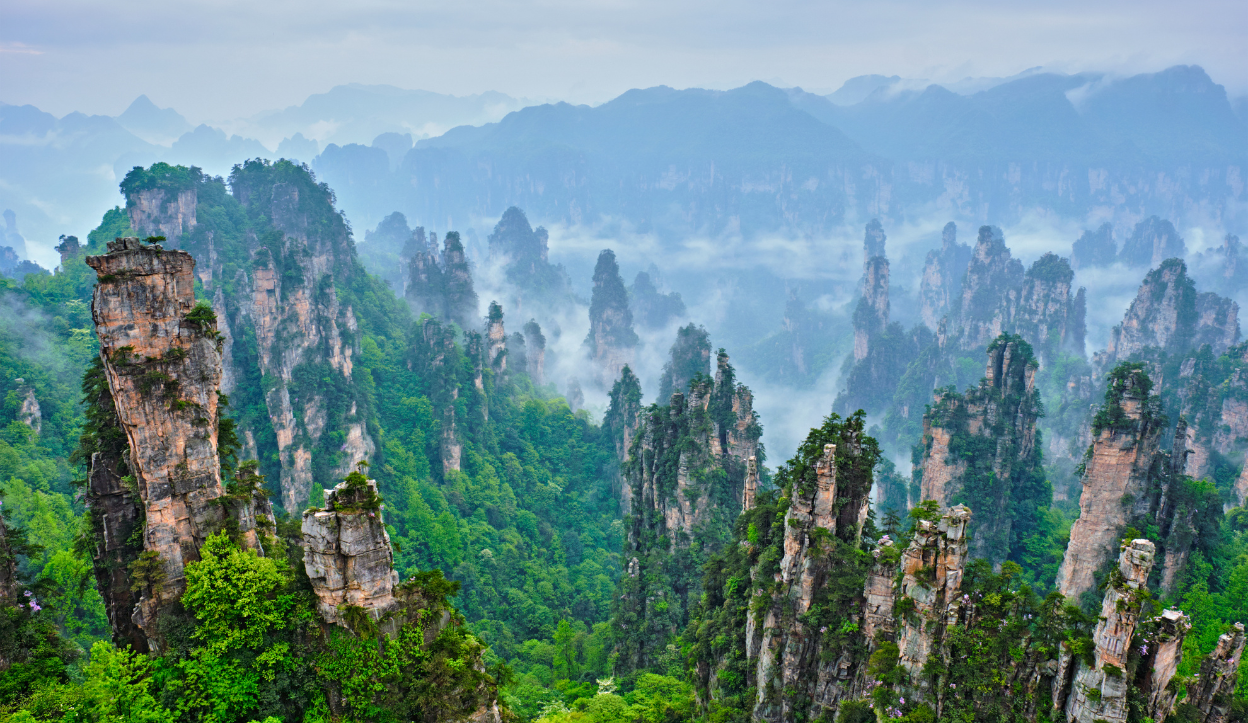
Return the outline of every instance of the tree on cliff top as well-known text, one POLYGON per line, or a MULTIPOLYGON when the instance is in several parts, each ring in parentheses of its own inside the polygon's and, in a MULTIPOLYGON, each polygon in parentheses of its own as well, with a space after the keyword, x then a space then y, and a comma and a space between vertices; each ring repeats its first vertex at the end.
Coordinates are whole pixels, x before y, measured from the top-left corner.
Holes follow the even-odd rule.
POLYGON ((711 347, 708 333, 704 327, 692 323, 678 330, 676 340, 670 350, 670 359, 664 366, 657 399, 662 403, 669 399, 675 391, 687 392, 689 388, 689 382, 699 375, 710 376, 710 363, 711 347))
POLYGON ((586 342, 592 355, 599 351, 599 344, 622 348, 631 348, 638 345, 639 339, 633 328, 633 317, 629 307, 627 294, 614 253, 610 248, 601 252, 597 261, 593 278, 594 284, 589 314, 591 327, 586 342))

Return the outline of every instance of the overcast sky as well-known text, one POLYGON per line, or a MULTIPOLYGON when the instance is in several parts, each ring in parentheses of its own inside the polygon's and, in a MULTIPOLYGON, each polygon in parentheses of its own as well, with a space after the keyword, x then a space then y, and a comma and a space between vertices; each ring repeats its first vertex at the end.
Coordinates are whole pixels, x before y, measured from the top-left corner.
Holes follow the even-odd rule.
POLYGON ((382 83, 463 95, 492 89, 535 100, 604 101, 634 86, 733 87, 758 79, 829 93, 852 76, 873 73, 948 81, 968 76, 1010 75, 1037 65, 1065 71, 1096 70, 1127 73, 1158 70, 1181 62, 1201 65, 1234 95, 1248 93, 1248 4, 1241 0, 1087 0, 934 2, 930 0, 624 0, 466 1, 182 0, 159 2, 128 0, 5 0, 0 5, 0 101, 32 104, 59 115, 75 110, 116 116, 141 92, 163 107, 173 106, 193 121, 224 120, 302 102, 307 96, 347 82, 382 83))

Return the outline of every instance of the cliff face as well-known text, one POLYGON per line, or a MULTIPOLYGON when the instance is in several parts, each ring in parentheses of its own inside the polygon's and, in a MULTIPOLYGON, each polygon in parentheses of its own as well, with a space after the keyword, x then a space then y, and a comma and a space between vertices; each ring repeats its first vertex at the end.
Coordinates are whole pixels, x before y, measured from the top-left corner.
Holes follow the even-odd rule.
POLYGON ((144 237, 165 236, 169 245, 176 248, 184 232, 194 231, 197 221, 197 194, 194 188, 149 188, 130 195, 127 199, 127 210, 130 217, 130 226, 144 237))
POLYGON ((1013 532, 1016 526, 1029 534, 1038 523, 1038 511, 1048 507, 1051 493, 1044 477, 1036 423, 1042 409, 1034 378, 1038 365, 1029 345, 1020 338, 1002 335, 989 346, 987 370, 979 386, 964 393, 939 392, 924 419, 924 434, 916 453, 921 459, 918 472, 921 500, 935 500, 942 508, 965 503, 976 513, 971 530, 971 555, 999 563, 1023 547, 1023 539, 1013 532))
POLYGON ((631 422, 640 394, 629 371, 616 387, 608 420, 620 448, 631 436, 622 465, 622 503, 630 507, 631 521, 625 553, 630 571, 621 581, 619 598, 613 609, 614 622, 626 631, 617 647, 619 671, 651 666, 674 636, 688 622, 688 610, 701 596, 699 568, 706 558, 728 542, 732 523, 741 510, 748 459, 757 457, 761 428, 752 409, 752 396, 747 388, 738 384, 726 354, 720 353, 716 378, 694 380, 688 395, 674 393, 668 406, 652 406, 641 412, 635 432, 631 422))
POLYGON ((245 162, 231 174, 229 193, 218 179, 191 178, 178 188, 179 198, 194 199, 176 206, 145 203, 143 187, 163 183, 161 164, 132 172, 123 188, 129 195, 133 223, 162 228, 179 224, 185 229, 178 243, 202 261, 196 273, 213 299, 220 329, 229 331, 224 349, 223 391, 267 412, 267 418, 244 417, 240 436, 256 440, 267 475, 280 479, 281 501, 286 510, 299 510, 306 503, 314 477, 342 476, 355 462, 372 454, 376 448, 365 424, 364 395, 356 386, 353 374, 357 329, 354 311, 338 294, 361 269, 356 262, 349 229, 333 207, 332 193, 305 169, 290 163, 245 162), (333 380, 331 384, 308 384, 312 377, 333 380), (197 222, 190 224, 185 213, 188 203, 197 222))
POLYGON ((694 324, 678 329, 676 340, 670 350, 668 362, 664 366, 658 394, 658 399, 668 399, 675 391, 688 392, 691 381, 699 375, 710 376, 711 346, 708 333, 705 329, 694 324))
POLYGON ((488 245, 491 262, 501 264, 506 278, 514 289, 514 296, 508 299, 508 306, 514 313, 531 314, 539 307, 560 301, 569 295, 570 283, 563 267, 550 264, 548 260, 548 233, 544 227, 533 229, 523 211, 513 206, 505 211, 488 238, 488 245))
POLYGON ((1043 359, 1052 360, 1062 351, 1082 357, 1085 352, 1085 339, 1086 291, 1082 288, 1072 296, 1073 271, 1068 261, 1047 252, 1029 268, 1025 274, 1018 306, 1012 324, 1013 330, 1036 345, 1043 359))
POLYGON ((640 342, 633 328, 633 318, 628 302, 628 298, 613 251, 608 249, 601 252, 596 265, 594 275, 594 285, 589 313, 590 330, 585 341, 585 346, 594 370, 594 377, 598 386, 604 388, 618 377, 623 367, 632 361, 635 347, 640 342))
POLYGON ((920 289, 920 319, 930 330, 936 331, 942 317, 956 309, 962 282, 971 257, 971 250, 968 245, 956 243, 956 225, 950 221, 943 229, 941 249, 928 252, 920 289))
POLYGON ((302 520, 305 569, 317 599, 317 608, 324 621, 344 625, 343 608, 350 607, 363 608, 375 621, 397 607, 393 589, 398 583, 398 573, 392 569, 393 557, 390 540, 384 525, 375 481, 364 478, 363 474, 354 473, 326 494, 326 508, 305 510, 302 520))
POLYGON ((1238 672, 1245 646, 1245 632, 1243 623, 1236 623, 1233 630, 1219 637, 1215 650, 1202 662, 1199 679, 1193 688, 1189 688, 1189 700, 1199 713, 1197 720, 1207 723, 1231 723, 1228 716, 1232 695, 1236 685, 1238 672))
POLYGON ((526 365, 528 373, 536 385, 541 386, 545 384, 546 339, 539 324, 532 319, 523 326, 524 333, 526 365))
POLYGON ((1104 223, 1095 231, 1085 230, 1073 245, 1071 259, 1071 267, 1077 270, 1091 267, 1106 266, 1113 263, 1117 255, 1117 248, 1113 236, 1113 226, 1109 223, 1104 223))
POLYGON ((1121 532, 1131 520, 1144 518, 1151 504, 1147 494, 1150 477, 1160 460, 1160 443, 1166 422, 1159 409, 1158 400, 1149 396, 1151 382, 1141 369, 1129 369, 1111 378, 1104 403, 1093 424, 1094 440, 1085 462, 1079 517, 1072 526, 1070 539, 1057 579, 1058 590, 1066 597, 1076 599, 1094 587, 1094 576, 1110 558, 1121 532))
POLYGON ((616 472, 614 484, 615 490, 620 502, 621 515, 631 515, 633 487, 632 482, 626 483, 622 472, 624 464, 628 462, 633 445, 633 441, 642 422, 641 418, 642 408, 641 404, 642 390, 638 379, 627 365, 622 370, 620 379, 616 381, 610 393, 610 403, 602 424, 610 433, 615 444, 618 460, 621 466, 616 472))
POLYGON ((885 253, 885 235, 878 220, 874 220, 867 226, 864 242, 864 274, 861 283, 861 296, 853 318, 855 334, 854 361, 859 362, 867 357, 871 339, 882 331, 887 326, 889 317, 889 266, 885 253))
POLYGON ((967 350, 985 345, 1008 329, 1017 307, 1024 274, 1022 264, 1011 256, 998 230, 988 226, 980 227, 978 238, 962 286, 958 308, 959 344, 962 349, 967 350))
POLYGON ((1143 591, 1153 565, 1155 548, 1148 540, 1138 539, 1124 545, 1116 569, 1102 602, 1100 615, 1093 637, 1095 649, 1092 665, 1083 660, 1078 661, 1066 707, 1067 718, 1074 723, 1090 723, 1101 720, 1111 723, 1124 723, 1127 719, 1128 678, 1126 674, 1128 655, 1139 617, 1143 591))
POLYGON ((1156 216, 1152 216, 1136 224, 1131 235, 1124 244, 1119 259, 1129 266, 1155 267, 1166 259, 1186 257, 1186 245, 1171 223, 1156 216))
POLYGON ((1178 258, 1169 258, 1147 274, 1121 325, 1114 327, 1107 349, 1094 357, 1097 366, 1104 370, 1121 360, 1137 355, 1151 347, 1170 353, 1184 353, 1204 343, 1211 343, 1215 355, 1222 353, 1239 339, 1238 308, 1234 302, 1211 293, 1198 294, 1194 284, 1188 275, 1186 264, 1178 258))
MULTIPOLYGON (((218 402, 221 362, 215 318, 210 309, 195 306, 193 294, 193 260, 189 254, 144 245, 138 238, 125 238, 109 244, 109 254, 86 259, 99 276, 92 307, 104 369, 119 424, 129 442, 128 468, 135 481, 144 519, 144 553, 131 571, 143 593, 133 620, 154 643, 156 617, 162 608, 176 600, 185 589, 184 565, 197 559, 200 545, 225 522, 227 508, 217 502, 225 494, 217 450, 218 402)), ((245 546, 260 547, 250 504, 237 511, 238 531, 245 546)), ((117 495, 112 470, 105 468, 95 475, 98 501, 117 495)), ((125 518, 124 502, 119 502, 112 516, 116 523, 125 518)))

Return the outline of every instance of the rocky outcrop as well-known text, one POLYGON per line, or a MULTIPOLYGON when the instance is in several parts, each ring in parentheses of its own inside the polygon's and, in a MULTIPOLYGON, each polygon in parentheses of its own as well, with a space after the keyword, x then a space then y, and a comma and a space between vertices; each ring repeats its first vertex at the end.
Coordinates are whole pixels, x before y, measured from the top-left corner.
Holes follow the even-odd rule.
POLYGON ((1042 408, 1034 380, 1038 365, 1028 344, 1019 337, 1002 335, 989 346, 986 373, 980 385, 963 393, 938 392, 924 417, 919 474, 921 500, 935 500, 942 508, 965 503, 976 513, 971 530, 971 554, 1000 564, 1011 554, 1012 526, 1018 524, 1026 528, 1036 524, 1032 510, 1045 509, 1049 504, 1037 439, 1036 423, 1042 408))
POLYGON ((962 281, 971 258, 971 247, 956 242, 956 224, 948 222, 942 232, 942 247, 938 250, 929 251, 926 258, 920 289, 920 319, 930 330, 936 331, 941 319, 952 311, 956 311, 962 281))
POLYGON ((748 459, 758 456, 761 433, 748 388, 738 384, 726 353, 719 353, 716 379, 701 377, 692 383, 688 395, 674 392, 667 406, 652 406, 642 411, 635 432, 631 426, 641 393, 630 370, 613 389, 612 408, 606 421, 620 446, 632 435, 621 469, 623 491, 620 498, 631 512, 625 556, 637 559, 640 575, 622 578, 620 595, 612 613, 617 623, 639 633, 627 636, 618 648, 617 671, 647 667, 664 651, 663 644, 687 624, 689 608, 701 598, 699 567, 713 553, 730 543, 732 524, 742 508, 748 459))
POLYGON ((1109 559, 1122 532, 1130 521, 1144 518, 1151 506, 1148 492, 1151 474, 1160 454, 1160 441, 1167 421, 1160 413, 1158 400, 1149 396, 1151 382, 1141 367, 1121 367, 1111 376, 1104 403, 1093 422, 1094 439, 1084 466, 1079 518, 1073 524, 1064 558, 1058 573, 1057 588, 1065 597, 1076 599, 1094 587, 1095 575, 1109 559))
POLYGON ((17 387, 16 392, 21 400, 17 415, 17 420, 29 427, 37 437, 42 431, 42 412, 33 386, 28 384, 21 378, 17 378, 13 380, 17 387))
POLYGON ((461 420, 457 420, 456 401, 459 397, 458 375, 460 364, 460 352, 455 343, 454 329, 442 325, 436 318, 428 317, 421 321, 420 332, 413 354, 413 363, 431 383, 430 401, 440 425, 438 444, 442 463, 443 474, 460 470, 462 447, 457 428, 461 420))
POLYGON ((437 248, 436 233, 430 233, 428 246, 419 242, 424 229, 418 229, 421 233, 413 236, 404 293, 414 315, 430 314, 448 323, 453 322, 466 329, 476 327, 478 323, 478 298, 475 291, 470 267, 458 233, 450 231, 445 235, 441 252, 437 248))
POLYGON ((897 600, 897 565, 894 558, 895 544, 886 534, 872 553, 875 561, 867 575, 864 590, 865 601, 862 628, 863 637, 873 649, 879 639, 891 639, 896 633, 896 619, 893 611, 897 600))
POLYGON ((1245 646, 1245 626, 1241 623, 1236 623, 1231 631, 1220 636, 1215 649, 1202 663, 1198 680, 1188 691, 1188 700, 1198 713, 1196 720, 1202 723, 1230 723, 1229 711, 1238 676, 1238 672, 1245 646))
POLYGON ((1170 221, 1152 216, 1136 224, 1131 235, 1124 243, 1119 259, 1128 266, 1145 266, 1153 268, 1167 259, 1185 257, 1187 250, 1185 244, 1170 221))
POLYGON ((495 302, 491 302, 486 322, 486 330, 484 339, 485 359, 487 365, 497 373, 505 372, 507 368, 507 337, 505 332, 502 308, 495 302))
POLYGON ((962 285, 958 308, 957 323, 959 347, 965 351, 985 345, 1009 328, 1019 301, 1024 273, 1021 262, 1012 258, 999 231, 993 227, 983 226, 980 230, 962 285))
POLYGON ((590 328, 585 345, 595 372, 595 379, 598 386, 604 388, 618 377, 623 367, 631 362, 639 340, 633 328, 633 318, 628 302, 628 298, 613 251, 608 249, 601 252, 597 261, 593 278, 594 284, 589 312, 590 328))
POLYGON ((59 238, 60 243, 53 248, 59 253, 60 259, 60 264, 62 268, 68 268, 67 264, 78 257, 83 248, 77 236, 69 235, 61 235, 59 238))
POLYGON ((183 234, 193 231, 197 222, 197 190, 193 187, 158 187, 142 189, 127 196, 127 207, 131 228, 143 237, 164 236, 170 246, 177 247, 183 234))
POLYGON ((1177 258, 1170 258, 1148 273, 1120 325, 1114 328, 1106 350, 1094 356, 1095 364, 1104 371, 1118 362, 1139 355, 1150 347, 1171 354, 1182 354, 1204 343, 1211 344, 1215 355, 1225 352, 1239 338, 1238 307, 1234 302, 1211 293, 1198 294, 1184 262, 1177 258))
POLYGON ((854 335, 854 362, 860 362, 868 356, 871 339, 876 336, 887 326, 889 318, 889 264, 885 254, 886 237, 878 220, 874 220, 867 225, 864 241, 864 270, 861 282, 861 297, 853 315, 854 335))
POLYGON ((524 212, 513 205, 505 211, 487 239, 490 262, 501 265, 513 295, 505 301, 514 313, 534 314, 540 306, 549 306, 569 296, 570 282, 562 266, 552 265, 548 260, 548 231, 542 227, 532 228, 524 212))
POLYGON ((669 352, 669 359, 664 366, 660 381, 658 399, 669 399, 674 392, 688 392, 691 381, 699 375, 710 376, 711 345, 708 332, 702 327, 692 323, 677 330, 677 337, 669 352))
POLYGON ((912 601, 913 615, 902 615, 898 633, 899 663, 915 680, 939 643, 946 620, 957 617, 958 596, 968 553, 967 527, 971 517, 971 510, 960 505, 943 512, 938 522, 919 520, 911 545, 901 554, 902 577, 898 592, 899 598, 912 601))
POLYGON ((1083 358, 1085 351, 1086 323, 1086 290, 1081 288, 1072 296, 1073 270, 1066 260, 1047 252, 1029 268, 1024 277, 1020 298, 1010 325, 1014 331, 1036 346, 1042 359, 1053 362, 1062 351, 1083 358))
MULTIPOLYGON (((609 432, 614 442, 618 460, 621 470, 629 458, 637 431, 641 425, 642 393, 640 382, 627 365, 622 370, 620 378, 615 382, 609 396, 610 402, 602 424, 609 432)), ((621 473, 617 472, 614 482, 617 497, 620 502, 621 515, 631 514, 632 504, 633 484, 626 484, 621 473)))
POLYGON ((1157 721, 1163 721, 1174 710, 1179 688, 1171 685, 1182 658, 1182 650, 1184 638, 1191 628, 1190 618, 1178 610, 1167 609, 1158 617, 1148 623, 1146 629, 1137 634, 1133 643, 1137 645, 1141 658, 1134 684, 1145 701, 1145 715, 1157 721))
POLYGON ((393 589, 399 582, 397 573, 392 569, 393 557, 390 540, 384 524, 376 482, 359 473, 354 473, 326 494, 326 508, 305 510, 302 519, 305 569, 317 600, 317 610, 326 622, 345 625, 347 608, 361 608, 376 621, 397 607, 393 589))
POLYGON ((1067 698, 1066 713, 1070 723, 1093 723, 1100 720, 1109 723, 1124 723, 1127 719, 1128 687, 1127 661, 1142 603, 1145 599, 1147 578, 1153 566, 1155 549, 1152 541, 1137 539, 1123 545, 1118 564, 1111 576, 1110 583, 1103 600, 1099 619, 1093 635, 1095 650, 1092 664, 1078 660, 1070 693, 1067 698))
MULTIPOLYGON (((869 690, 862 659, 843 647, 835 657, 820 650, 826 629, 815 627, 807 616, 824 590, 842 570, 837 568, 841 551, 858 547, 869 504, 869 484, 864 485, 855 463, 864 453, 857 429, 847 425, 837 443, 824 443, 820 454, 807 459, 786 491, 790 502, 782 523, 778 523, 780 561, 772 583, 754 592, 765 599, 753 602, 745 631, 747 655, 757 695, 752 712, 755 721, 793 721, 808 698, 834 710, 842 701, 863 695, 869 690), (760 625, 753 624, 758 607, 765 611, 760 625)), ((885 605, 879 596, 866 603, 855 595, 849 604, 865 606, 847 616, 857 624, 870 612, 870 603, 885 605)), ((876 580, 877 593, 885 584, 876 580)))
POLYGON ((267 411, 267 418, 246 418, 239 436, 260 440, 259 456, 270 475, 280 479, 282 505, 288 511, 300 510, 308 501, 314 475, 344 475, 356 461, 370 456, 376 448, 364 420, 366 392, 355 383, 353 369, 359 336, 355 314, 337 290, 348 287, 354 274, 362 274, 346 221, 334 210, 332 192, 313 178, 308 168, 285 161, 255 161, 240 164, 231 175, 228 192, 222 180, 205 177, 196 170, 157 164, 148 169, 134 168, 122 184, 135 229, 183 229, 179 244, 200 260, 195 272, 219 304, 215 309, 221 328, 231 331, 223 357, 225 392, 250 396, 267 411), (298 384, 310 375, 333 378, 333 384, 298 384), (164 189, 163 202, 144 195, 150 189, 164 189), (195 202, 177 200, 188 192, 194 190, 195 202))
POLYGON ((531 318, 523 327, 525 345, 526 370, 535 385, 541 386, 545 384, 546 339, 539 324, 531 318))
POLYGON ((652 264, 649 271, 642 271, 638 273, 629 289, 630 306, 637 324, 643 328, 658 329, 665 328, 671 322, 686 315, 686 307, 679 292, 669 292, 664 288, 660 288, 661 282, 657 267, 652 264))
POLYGON ((1107 222, 1102 224, 1096 231, 1084 230, 1080 238, 1075 241, 1072 248, 1071 263, 1072 268, 1076 270, 1095 267, 1107 266, 1113 263, 1117 256, 1117 248, 1113 236, 1113 225, 1107 222))
MULTIPOLYGON (((215 315, 207 306, 195 306, 193 291, 194 260, 186 253, 146 245, 135 237, 110 242, 107 255, 87 257, 87 262, 98 274, 92 308, 108 387, 130 451, 127 463, 144 510, 144 553, 130 570, 142 597, 133 618, 152 643, 157 643, 156 618, 161 609, 178 599, 185 587, 184 566, 198 558, 198 550, 208 536, 224 524, 227 507, 217 503, 225 493, 217 450, 218 404, 221 358, 215 315)), ((244 545, 260 548, 251 507, 245 504, 237 513, 238 532, 244 545)), ((116 483, 101 478, 99 492, 109 496, 116 483)))

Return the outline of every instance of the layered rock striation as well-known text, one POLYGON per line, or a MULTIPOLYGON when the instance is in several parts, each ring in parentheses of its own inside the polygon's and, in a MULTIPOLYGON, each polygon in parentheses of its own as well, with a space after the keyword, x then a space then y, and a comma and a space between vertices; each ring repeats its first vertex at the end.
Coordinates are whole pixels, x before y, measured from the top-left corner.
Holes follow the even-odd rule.
MULTIPOLYGON (((193 293, 194 260, 189 254, 146 244, 134 237, 110 242, 108 254, 86 258, 98 275, 92 306, 103 367, 120 428, 125 434, 130 451, 127 466, 142 504, 144 553, 130 569, 135 585, 143 591, 133 619, 153 643, 157 613, 179 598, 185 587, 185 565, 198 559, 198 551, 208 536, 223 526, 229 508, 217 502, 225 495, 217 446, 221 354, 215 316, 207 306, 196 306, 193 293)), ((242 543, 256 549, 260 544, 250 503, 234 511, 242 543)), ((116 494, 115 463, 93 475, 97 502, 116 494)))

